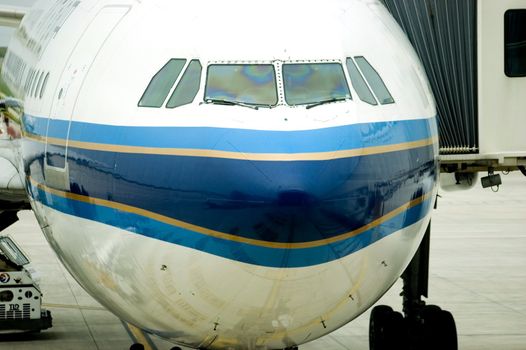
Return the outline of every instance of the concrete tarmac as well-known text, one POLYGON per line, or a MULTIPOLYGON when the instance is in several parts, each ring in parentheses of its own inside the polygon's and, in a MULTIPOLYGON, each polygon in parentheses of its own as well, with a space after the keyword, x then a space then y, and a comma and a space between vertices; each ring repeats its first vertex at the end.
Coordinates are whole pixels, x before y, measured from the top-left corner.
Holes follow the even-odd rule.
MULTIPOLYGON (((503 184, 497 193, 481 188, 479 183, 472 190, 457 192, 442 192, 432 221, 429 302, 452 312, 456 320, 459 337, 459 348, 463 350, 526 350, 526 178, 518 172, 503 177, 503 184)), ((0 349, 70 349, 127 350, 132 342, 132 337, 143 338, 136 330, 127 330, 120 321, 86 293, 66 271, 48 245, 40 231, 32 213, 28 211, 19 213, 20 220, 1 234, 11 234, 31 258, 33 267, 39 272, 44 304, 53 314, 53 328, 37 334, 0 334, 0 349)), ((368 333, 369 311, 354 321, 327 336, 300 347, 301 350, 338 350, 347 349, 368 350, 368 333)), ((378 302, 401 310, 401 285, 400 281, 378 302)), ((170 344, 152 336, 148 348, 161 350, 170 349, 170 344)))

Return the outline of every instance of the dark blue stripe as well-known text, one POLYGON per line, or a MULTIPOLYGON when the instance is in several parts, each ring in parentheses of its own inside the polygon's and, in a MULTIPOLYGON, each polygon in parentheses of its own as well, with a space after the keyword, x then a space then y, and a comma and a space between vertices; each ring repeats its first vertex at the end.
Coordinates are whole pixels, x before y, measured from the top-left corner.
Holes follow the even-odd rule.
MULTIPOLYGON (((227 159, 115 153, 69 148, 68 158, 71 192, 78 194, 113 201, 140 208, 202 227, 247 238, 273 242, 305 242, 328 238, 359 228, 433 189, 436 181, 436 164, 432 145, 415 149, 368 156, 322 161, 280 162, 258 162, 227 159)), ((24 149, 37 156, 27 164, 31 176, 42 183, 43 143, 26 141, 24 149)))
MULTIPOLYGON (((421 140, 437 135, 435 124, 435 118, 426 119, 356 124, 322 129, 299 131, 270 131, 198 127, 145 127, 117 126, 78 122, 72 122, 69 138, 76 141, 118 145, 165 148, 204 149, 235 152, 258 153, 301 153, 334 151, 395 144, 421 140)), ((25 131, 42 136, 46 136, 47 118, 24 115, 23 122, 25 131)), ((69 121, 52 119, 50 123, 48 137, 66 139, 69 121)))
POLYGON ((41 189, 33 186, 30 190, 35 200, 63 213, 99 222, 148 237, 172 243, 241 262, 268 267, 305 267, 329 262, 346 256, 360 250, 381 239, 420 220, 427 214, 431 207, 432 200, 430 199, 357 236, 338 242, 313 248, 291 249, 269 248, 220 239, 176 227, 141 216, 102 206, 95 205, 68 199, 45 192, 41 189))

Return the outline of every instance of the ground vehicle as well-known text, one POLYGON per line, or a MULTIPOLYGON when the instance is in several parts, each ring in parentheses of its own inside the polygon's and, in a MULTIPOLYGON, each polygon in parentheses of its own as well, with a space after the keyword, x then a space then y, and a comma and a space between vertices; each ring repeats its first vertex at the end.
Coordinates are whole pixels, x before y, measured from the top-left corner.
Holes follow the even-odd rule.
POLYGON ((42 294, 38 285, 34 280, 29 269, 24 268, 30 261, 10 237, 2 236, 0 239, 0 331, 14 330, 29 331, 38 331, 52 327, 52 319, 50 311, 42 309, 42 294))

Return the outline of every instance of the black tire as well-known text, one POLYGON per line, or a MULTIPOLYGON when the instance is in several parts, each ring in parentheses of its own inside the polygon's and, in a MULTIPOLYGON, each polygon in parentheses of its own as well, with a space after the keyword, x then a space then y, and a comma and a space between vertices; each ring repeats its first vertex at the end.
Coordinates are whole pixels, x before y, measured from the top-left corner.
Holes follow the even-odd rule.
POLYGON ((143 350, 145 349, 143 344, 137 343, 135 343, 130 346, 130 350, 143 350))
POLYGON ((442 349, 458 350, 458 342, 456 326, 453 316, 450 312, 443 310, 440 315, 440 322, 442 330, 442 349))
POLYGON ((393 311, 391 307, 382 305, 373 308, 370 319, 369 330, 369 342, 370 350, 392 350, 403 349, 403 345, 406 339, 405 322, 402 314, 393 311))
POLYGON ((391 326, 392 330, 390 350, 407 350, 408 348, 407 344, 409 340, 408 329, 403 315, 399 312, 393 312, 391 319, 391 326))
POLYGON ((436 306, 431 305, 424 308, 422 316, 424 327, 424 331, 423 348, 431 350, 458 350, 457 334, 455 322, 451 313, 443 310, 436 306))

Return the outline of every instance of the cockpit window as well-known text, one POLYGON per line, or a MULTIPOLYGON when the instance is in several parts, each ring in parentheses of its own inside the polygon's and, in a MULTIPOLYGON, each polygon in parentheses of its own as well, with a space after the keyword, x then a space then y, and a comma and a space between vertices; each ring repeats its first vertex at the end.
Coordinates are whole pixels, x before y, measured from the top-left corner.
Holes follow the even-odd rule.
POLYGON ((171 59, 154 75, 139 102, 139 106, 144 107, 161 107, 182 70, 186 62, 186 59, 171 59))
POLYGON ((368 86, 363 77, 356 66, 352 58, 347 58, 347 66, 348 70, 351 80, 351 82, 360 100, 372 105, 376 105, 378 104, 376 100, 368 86))
POLYGON ((283 64, 282 69, 286 104, 293 105, 318 104, 328 102, 351 99, 351 95, 342 66, 338 63, 313 63, 295 64, 283 64))
POLYGON ((274 65, 270 64, 213 64, 208 67, 206 87, 204 100, 207 102, 225 104, 241 104, 257 106, 274 106, 278 103, 277 88, 274 65))
POLYGON ((394 100, 377 71, 373 68, 365 58, 361 56, 356 56, 355 60, 367 81, 368 81, 371 88, 381 104, 389 104, 394 103, 394 100))
POLYGON ((192 103, 199 90, 201 78, 201 73, 202 67, 199 60, 193 59, 189 64, 187 68, 179 82, 176 88, 172 94, 167 104, 166 108, 173 108, 192 103))

